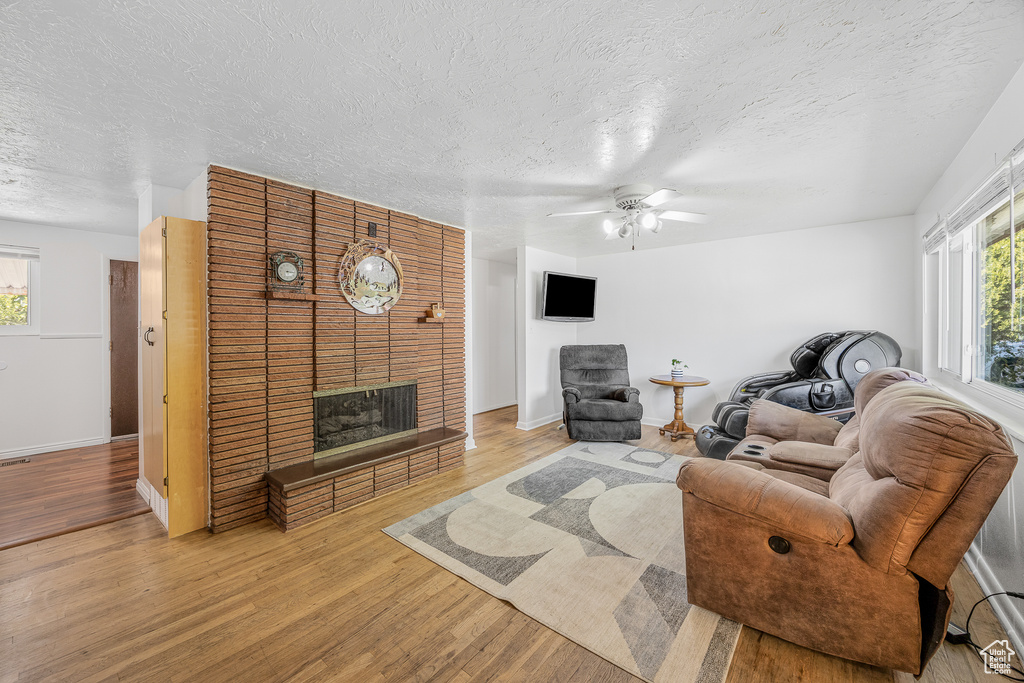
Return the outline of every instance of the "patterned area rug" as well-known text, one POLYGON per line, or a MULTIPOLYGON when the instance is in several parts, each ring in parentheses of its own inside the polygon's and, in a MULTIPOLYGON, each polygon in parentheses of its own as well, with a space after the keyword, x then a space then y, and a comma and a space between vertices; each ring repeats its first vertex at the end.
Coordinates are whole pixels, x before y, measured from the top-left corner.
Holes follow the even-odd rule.
POLYGON ((556 453, 384 529, 393 538, 570 639, 633 674, 653 683, 721 682, 725 677, 741 626, 687 602, 680 493, 673 482, 683 457, 616 443, 578 442, 556 453))

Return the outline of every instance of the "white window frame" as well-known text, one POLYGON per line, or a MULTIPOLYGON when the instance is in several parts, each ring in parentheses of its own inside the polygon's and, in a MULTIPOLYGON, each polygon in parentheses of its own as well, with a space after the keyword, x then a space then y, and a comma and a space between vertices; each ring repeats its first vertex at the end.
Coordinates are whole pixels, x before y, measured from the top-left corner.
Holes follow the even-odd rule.
MULTIPOLYGON (((973 297, 971 301, 973 306, 970 324, 972 335, 970 346, 970 354, 968 358, 971 372, 969 378, 964 381, 994 398, 998 399, 1024 409, 1024 393, 1013 391, 1002 386, 985 380, 977 371, 980 324, 980 307, 979 303, 973 297)), ((973 291, 972 296, 978 296, 978 282, 981 272, 980 260, 982 256, 981 250, 977 248, 978 236, 977 229, 982 220, 999 208, 1000 204, 984 215, 978 218, 970 228, 971 232, 971 243, 974 247, 975 256, 972 260, 974 264, 973 291)), ((1011 240, 1013 236, 1012 228, 1015 218, 1012 187, 1010 193, 1010 208, 1011 240)), ((1011 283, 1011 301, 1013 293, 1013 288, 1011 283)))
POLYGON ((20 258, 28 261, 28 325, 0 325, 0 336, 36 336, 40 335, 41 266, 39 256, 39 248, 21 247, 0 244, 0 257, 11 258, 20 258))
MULTIPOLYGON (((939 253, 937 329, 932 331, 937 342, 935 364, 940 376, 948 382, 970 386, 992 398, 1024 411, 1024 394, 985 380, 978 371, 980 322, 980 282, 982 253, 978 246, 978 225, 1004 203, 998 202, 982 214, 977 216, 955 236, 951 237, 947 233, 945 239, 926 251, 926 255, 939 253), (950 261, 954 253, 951 248, 953 240, 963 240, 960 255, 962 259, 961 322, 960 374, 950 369, 949 359, 957 350, 949 348, 949 326, 954 324, 949 315, 950 279, 950 261)), ((1011 205, 1010 216, 1011 226, 1015 218, 1015 208, 1013 204, 1014 187, 1012 181, 1008 190, 1011 205)), ((1024 172, 1024 164, 1019 164, 1017 174, 1024 172)), ((1024 257, 1020 260, 1024 268, 1024 257)))

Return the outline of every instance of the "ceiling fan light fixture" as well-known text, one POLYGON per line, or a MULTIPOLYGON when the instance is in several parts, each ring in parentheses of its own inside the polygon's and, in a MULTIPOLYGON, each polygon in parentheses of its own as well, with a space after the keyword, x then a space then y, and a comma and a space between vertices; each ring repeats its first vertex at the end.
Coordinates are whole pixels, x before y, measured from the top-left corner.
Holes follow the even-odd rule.
POLYGON ((603 222, 603 228, 606 234, 612 234, 615 230, 615 224, 613 220, 607 217, 603 222))
POLYGON ((618 235, 623 238, 628 238, 633 232, 633 223, 630 221, 624 221, 622 225, 618 231, 618 235))
POLYGON ((660 232, 663 226, 663 224, 661 220, 660 219, 655 221, 655 225, 651 228, 651 231, 656 234, 660 232))
POLYGON ((640 222, 641 226, 647 229, 653 230, 657 225, 659 221, 657 217, 654 213, 649 212, 645 212, 640 218, 640 222))

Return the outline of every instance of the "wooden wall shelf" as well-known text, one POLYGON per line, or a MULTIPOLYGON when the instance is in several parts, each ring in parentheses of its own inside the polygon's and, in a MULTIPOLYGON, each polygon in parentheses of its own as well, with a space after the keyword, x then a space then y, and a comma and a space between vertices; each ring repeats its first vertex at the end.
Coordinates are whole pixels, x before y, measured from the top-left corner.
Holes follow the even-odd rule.
POLYGON ((289 300, 312 301, 318 301, 319 299, 318 295, 310 293, 272 290, 268 289, 265 294, 267 300, 289 300))

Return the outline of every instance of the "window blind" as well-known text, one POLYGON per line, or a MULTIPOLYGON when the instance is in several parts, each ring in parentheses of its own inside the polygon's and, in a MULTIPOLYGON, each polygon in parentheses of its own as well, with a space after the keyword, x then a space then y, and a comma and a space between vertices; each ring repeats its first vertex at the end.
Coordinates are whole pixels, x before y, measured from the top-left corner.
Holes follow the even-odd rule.
POLYGON ((17 246, 0 244, 0 258, 14 259, 16 260, 39 261, 39 249, 30 247, 21 247, 17 246))
POLYGON ((1006 164, 994 176, 955 211, 947 218, 947 231, 950 237, 954 237, 1008 198, 1010 183, 1010 165, 1006 164))
POLYGON ((940 221, 928 230, 924 236, 924 249, 925 253, 929 253, 936 249, 941 244, 945 242, 947 233, 945 221, 940 221))
POLYGON ((1011 170, 1013 182, 1013 193, 1016 194, 1022 189, 1024 189, 1024 145, 1019 145, 1011 155, 1011 170))

